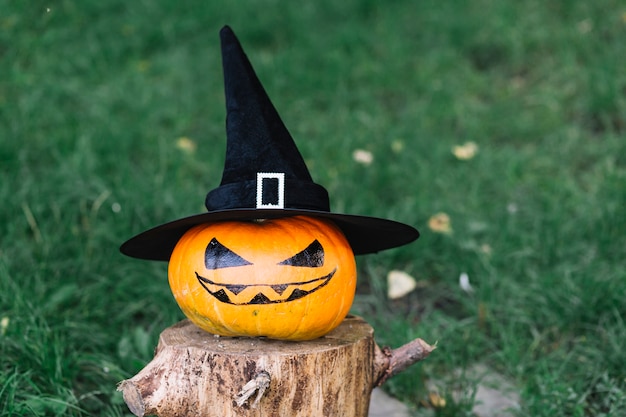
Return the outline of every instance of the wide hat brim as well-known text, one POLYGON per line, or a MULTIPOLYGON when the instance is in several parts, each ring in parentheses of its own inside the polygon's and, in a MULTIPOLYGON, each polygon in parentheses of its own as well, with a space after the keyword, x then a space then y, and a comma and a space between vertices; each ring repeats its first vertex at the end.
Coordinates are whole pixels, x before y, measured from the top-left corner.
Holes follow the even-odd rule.
POLYGON ((143 232, 126 241, 120 248, 121 252, 132 257, 149 260, 168 261, 178 241, 188 230, 197 225, 225 221, 250 221, 256 219, 270 219, 294 216, 311 216, 330 220, 341 229, 348 241, 355 255, 361 255, 373 253, 407 244, 419 238, 419 232, 413 227, 403 223, 381 218, 300 209, 296 210, 288 209, 277 210, 273 209, 231 209, 205 213, 191 216, 163 224, 143 232))

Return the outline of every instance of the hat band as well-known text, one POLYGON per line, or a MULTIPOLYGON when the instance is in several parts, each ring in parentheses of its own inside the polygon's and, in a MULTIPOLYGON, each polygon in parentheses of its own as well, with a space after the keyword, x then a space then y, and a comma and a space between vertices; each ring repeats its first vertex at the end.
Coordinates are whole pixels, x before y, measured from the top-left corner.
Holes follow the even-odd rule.
MULTIPOLYGON (((271 181, 266 184, 259 184, 257 179, 222 185, 207 194, 205 204, 208 212, 236 209, 300 209, 330 212, 329 196, 325 188, 310 181, 301 181, 294 179, 281 178, 276 180, 276 184, 273 188, 271 181)), ((274 178, 271 176, 260 176, 259 181, 274 178)))

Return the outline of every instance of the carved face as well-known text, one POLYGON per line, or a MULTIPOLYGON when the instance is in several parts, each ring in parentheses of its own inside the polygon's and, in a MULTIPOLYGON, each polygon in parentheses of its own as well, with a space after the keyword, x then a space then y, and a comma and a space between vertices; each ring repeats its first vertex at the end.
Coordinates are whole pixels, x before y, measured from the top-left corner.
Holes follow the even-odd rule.
POLYGON ((350 309, 353 300, 356 283, 356 266, 351 248, 340 230, 330 222, 314 218, 299 216, 295 217, 249 222, 238 221, 199 225, 189 230, 179 241, 171 256, 168 274, 171 289, 181 309, 193 323, 209 332, 226 336, 265 336, 278 339, 305 340, 320 337, 339 325, 350 309))

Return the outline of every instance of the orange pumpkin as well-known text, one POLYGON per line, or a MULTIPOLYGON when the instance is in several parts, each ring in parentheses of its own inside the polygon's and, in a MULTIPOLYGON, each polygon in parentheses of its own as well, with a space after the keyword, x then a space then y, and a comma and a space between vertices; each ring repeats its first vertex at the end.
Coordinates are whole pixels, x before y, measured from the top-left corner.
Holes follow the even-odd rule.
POLYGON ((352 249, 341 231, 330 221, 304 216, 252 221, 230 221, 198 225, 187 231, 177 244, 170 258, 168 273, 171 290, 182 311, 196 325, 211 333, 226 336, 265 336, 269 338, 289 340, 309 340, 323 336, 340 324, 347 314, 353 302, 356 284, 356 266, 352 249))

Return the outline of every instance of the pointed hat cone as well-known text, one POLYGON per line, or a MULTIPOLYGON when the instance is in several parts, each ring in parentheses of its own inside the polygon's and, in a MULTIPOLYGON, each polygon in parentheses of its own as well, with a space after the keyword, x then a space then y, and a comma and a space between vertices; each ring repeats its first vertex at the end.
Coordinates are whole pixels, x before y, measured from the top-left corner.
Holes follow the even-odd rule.
MULTIPOLYGON (((313 182, 305 163, 288 131, 256 75, 239 42, 230 28, 226 26, 220 32, 221 38, 227 117, 226 125, 227 133, 227 147, 224 170, 220 187, 208 193, 206 201, 208 211, 259 207, 257 200, 259 174, 271 174, 265 177, 276 182, 280 176, 280 184, 268 182, 268 186, 276 191, 279 185, 285 201, 278 205, 277 194, 272 201, 281 208, 304 209, 330 211, 327 190, 313 182)), ((271 193, 272 189, 264 189, 267 197, 271 193)))
POLYGON ((226 26, 220 31, 222 47, 224 80, 227 116, 227 151, 222 184, 238 182, 247 175, 251 166, 258 172, 284 172, 288 178, 312 181, 310 174, 291 136, 256 75, 245 53, 230 27, 226 26))
POLYGON ((205 202, 208 212, 180 219, 152 228, 126 241, 120 248, 125 255, 144 259, 168 261, 176 244, 185 232, 195 225, 221 221, 246 220, 304 215, 326 218, 334 222, 344 233, 356 255, 371 253, 409 243, 419 237, 418 231, 411 226, 390 220, 371 217, 331 213, 328 194, 323 187, 313 182, 303 159, 292 138, 257 77, 239 42, 231 29, 227 26, 220 31, 222 51, 227 114, 227 146, 224 170, 219 187, 208 192, 205 202))

